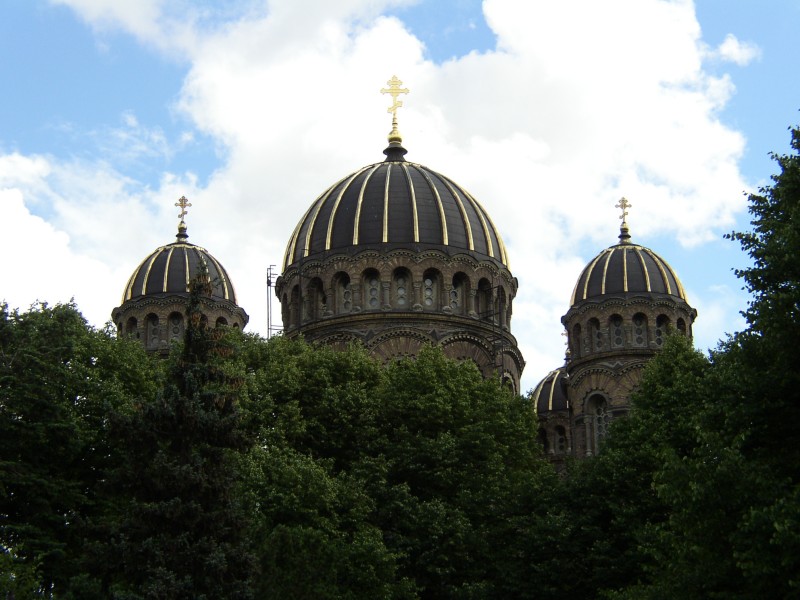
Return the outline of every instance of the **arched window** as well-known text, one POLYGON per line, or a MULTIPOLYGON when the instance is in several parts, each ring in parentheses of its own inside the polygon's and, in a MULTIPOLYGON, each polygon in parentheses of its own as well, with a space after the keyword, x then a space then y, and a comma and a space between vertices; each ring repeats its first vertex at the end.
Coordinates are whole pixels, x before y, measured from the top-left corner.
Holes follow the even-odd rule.
POLYGON ((599 394, 594 394, 589 399, 587 403, 587 413, 585 414, 586 450, 586 455, 594 455, 598 454, 602 446, 603 441, 607 434, 611 418, 610 414, 608 410, 608 405, 605 397, 599 394))
POLYGON ((641 313, 637 313, 633 318, 632 325, 632 345, 636 347, 647 347, 648 340, 647 325, 647 320, 645 315, 641 313))
POLYGON ((306 294, 304 300, 305 304, 306 316, 307 320, 318 320, 323 316, 326 303, 326 299, 321 279, 314 277, 309 283, 306 289, 306 294))
POLYGON ((169 316, 168 320, 169 334, 168 336, 170 340, 179 340, 183 339, 184 331, 184 326, 183 315, 177 312, 172 312, 169 316))
POLYGON ((298 285, 294 285, 291 291, 289 306, 289 318, 288 320, 289 328, 294 328, 299 326, 301 317, 300 296, 300 289, 298 285))
POLYGON ((127 321, 125 328, 125 334, 130 337, 139 339, 138 324, 136 317, 130 317, 127 321))
POLYGON ((335 311, 338 314, 348 313, 352 311, 352 300, 353 302, 350 278, 348 274, 343 272, 340 272, 335 275, 336 304, 335 311))
POLYGON ((686 335, 686 324, 684 320, 685 319, 679 318, 677 321, 677 329, 682 335, 686 335))
POLYGON ((623 320, 621 316, 614 314, 609 321, 609 335, 611 348, 622 348, 624 345, 624 339, 623 320))
POLYGON ((538 429, 538 437, 543 447, 545 453, 550 453, 550 447, 548 438, 546 430, 543 428, 538 429))
POLYGON ((486 278, 479 280, 478 289, 478 312, 480 320, 491 321, 494 319, 494 312, 492 304, 492 287, 490 282, 486 278))
POLYGON ((405 268, 396 269, 393 275, 391 292, 392 296, 392 303, 393 308, 403 310, 408 310, 412 303, 412 284, 410 272, 405 268))
POLYGON ((379 273, 375 270, 369 270, 364 273, 362 286, 364 297, 363 303, 365 310, 379 310, 381 306, 381 301, 380 297, 381 289, 381 285, 379 273))
POLYGON ((147 348, 153 350, 159 348, 160 340, 160 326, 158 317, 154 314, 149 314, 146 319, 146 329, 145 333, 146 337, 145 342, 147 348))
POLYGON ((562 426, 556 426, 554 432, 554 448, 555 454, 565 454, 567 451, 567 441, 565 428, 562 426))
POLYGON ((466 305, 469 297, 469 280, 466 274, 459 272, 454 275, 452 284, 452 288, 450 292, 449 304, 452 310, 453 314, 466 314, 468 309, 466 305))
POLYGON ((423 310, 438 310, 440 306, 440 293, 441 277, 438 271, 434 269, 429 269, 423 274, 422 296, 423 300, 422 302, 423 310))
POLYGON ((218 317, 215 324, 216 327, 227 326, 228 324, 227 320, 223 317, 218 317))
POLYGON ((497 299, 497 309, 498 321, 501 327, 507 327, 507 298, 505 288, 501 286, 498 290, 497 299))
POLYGON ((570 344, 570 348, 573 358, 577 358, 581 356, 581 339, 582 329, 580 324, 575 324, 573 328, 572 335, 571 339, 569 340, 570 344))
POLYGON ((657 346, 660 347, 662 346, 666 338, 669 327, 669 318, 665 315, 659 315, 656 320, 656 326, 654 332, 654 340, 657 346))
POLYGON ((588 326, 589 328, 591 349, 596 352, 604 350, 604 343, 599 321, 600 320, 594 318, 589 320, 588 326))

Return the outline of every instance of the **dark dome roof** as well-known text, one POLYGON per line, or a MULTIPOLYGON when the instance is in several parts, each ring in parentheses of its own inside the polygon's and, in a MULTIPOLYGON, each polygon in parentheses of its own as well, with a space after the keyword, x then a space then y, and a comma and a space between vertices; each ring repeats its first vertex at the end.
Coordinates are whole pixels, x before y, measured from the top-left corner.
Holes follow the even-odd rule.
POLYGON ((212 285, 212 298, 229 301, 236 305, 236 297, 232 282, 223 266, 204 248, 187 242, 186 226, 182 221, 175 242, 158 248, 142 261, 130 277, 123 293, 122 303, 146 296, 188 293, 190 280, 198 273, 202 265, 206 266, 212 285))
POLYGON ((600 252, 584 269, 578 279, 572 295, 571 306, 584 300, 599 299, 605 296, 614 296, 645 293, 674 296, 687 301, 684 289, 676 274, 666 261, 650 249, 630 242, 627 225, 623 224, 619 243, 600 252))
POLYGON ((440 249, 448 254, 467 253, 479 258, 488 258, 508 267, 506 251, 500 236, 486 211, 467 191, 448 178, 422 165, 405 161, 406 150, 396 141, 383 152, 388 156, 384 161, 363 167, 334 184, 315 201, 297 225, 287 246, 284 262, 284 269, 305 257, 325 253, 344 252, 350 255, 365 249, 391 250, 397 247, 415 250, 440 249))
POLYGON ((538 384, 533 393, 532 400, 536 407, 537 414, 541 415, 548 412, 557 411, 564 411, 568 410, 568 402, 566 394, 566 374, 564 366, 552 371, 538 384))

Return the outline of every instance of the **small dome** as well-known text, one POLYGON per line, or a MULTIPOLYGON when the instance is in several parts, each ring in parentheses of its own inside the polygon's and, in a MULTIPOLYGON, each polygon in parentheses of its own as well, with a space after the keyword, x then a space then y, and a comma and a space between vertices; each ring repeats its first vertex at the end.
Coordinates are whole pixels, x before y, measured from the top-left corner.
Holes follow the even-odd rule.
POLYGON ((540 415, 556 411, 567 411, 569 407, 566 391, 567 380, 566 379, 566 372, 564 367, 560 367, 552 371, 538 384, 534 390, 532 400, 536 407, 537 414, 540 415))
POLYGON ((236 297, 232 282, 223 266, 205 249, 188 242, 185 223, 181 222, 175 242, 158 248, 142 261, 130 277, 123 293, 122 303, 146 296, 150 296, 189 293, 189 282, 205 264, 212 285, 212 298, 228 301, 236 305, 236 297))
POLYGON ((571 298, 571 306, 575 306, 578 302, 612 296, 639 294, 668 295, 687 301, 684 289, 676 274, 666 261, 653 251, 647 248, 630 242, 627 224, 623 222, 620 237, 620 242, 600 252, 584 269, 578 279, 571 298))
POLYGON ((287 246, 284 262, 284 269, 306 257, 323 254, 344 253, 351 255, 366 249, 387 250, 404 247, 415 251, 438 249, 449 255, 467 253, 479 259, 489 259, 508 267, 506 251, 500 236, 486 211, 468 192, 450 179, 422 165, 405 161, 406 150, 395 140, 384 152, 387 156, 384 161, 364 167, 340 180, 318 197, 297 225, 287 246))

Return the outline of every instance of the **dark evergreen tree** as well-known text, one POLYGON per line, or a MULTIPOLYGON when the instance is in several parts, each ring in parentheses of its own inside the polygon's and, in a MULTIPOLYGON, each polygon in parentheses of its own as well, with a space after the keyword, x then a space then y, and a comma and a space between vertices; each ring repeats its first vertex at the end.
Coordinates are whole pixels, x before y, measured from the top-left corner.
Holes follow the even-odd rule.
POLYGON ((144 399, 134 414, 117 416, 115 438, 127 455, 127 461, 111 479, 108 489, 119 502, 120 513, 107 548, 105 585, 112 598, 185 599, 248 598, 252 561, 248 549, 248 524, 236 494, 238 481, 238 455, 248 449, 250 440, 242 423, 238 404, 244 375, 239 362, 234 359, 235 343, 226 328, 209 328, 201 312, 201 298, 211 292, 207 278, 199 277, 192 282, 185 341, 180 351, 172 356, 166 385, 154 400, 144 399))

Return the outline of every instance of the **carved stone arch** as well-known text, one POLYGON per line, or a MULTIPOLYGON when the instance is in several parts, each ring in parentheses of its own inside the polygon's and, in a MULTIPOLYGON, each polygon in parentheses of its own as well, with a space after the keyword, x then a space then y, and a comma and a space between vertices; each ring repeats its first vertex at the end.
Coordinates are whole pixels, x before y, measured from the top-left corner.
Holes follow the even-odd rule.
POLYGON ((491 353, 480 341, 464 336, 455 336, 441 342, 441 346, 444 353, 447 357, 457 360, 471 360, 478 368, 484 376, 496 375, 496 365, 491 353))
POLYGON ((418 332, 404 329, 400 329, 385 333, 370 341, 368 345, 371 354, 385 362, 397 358, 413 357, 417 356, 425 344, 431 344, 433 341, 418 332))
POLYGON ((336 350, 343 351, 355 344, 363 345, 362 340, 356 335, 348 333, 337 333, 319 338, 316 342, 317 344, 328 346, 336 350))

